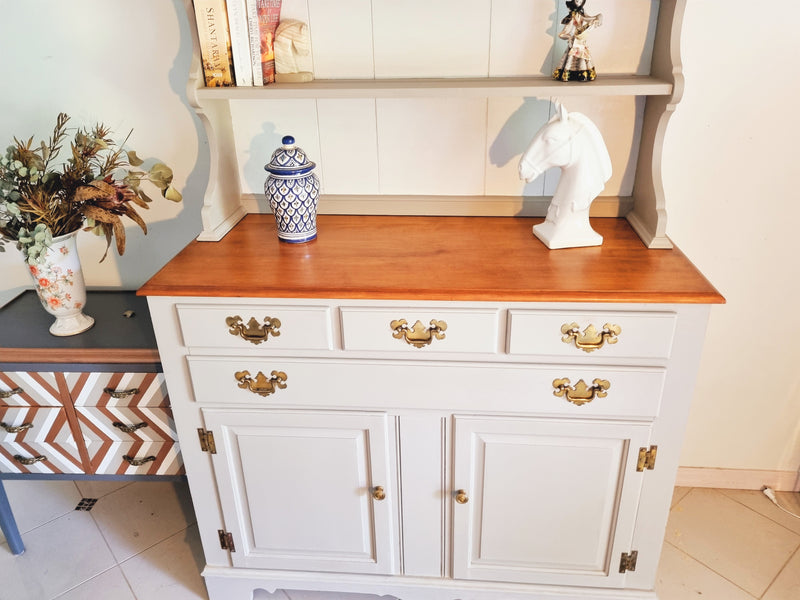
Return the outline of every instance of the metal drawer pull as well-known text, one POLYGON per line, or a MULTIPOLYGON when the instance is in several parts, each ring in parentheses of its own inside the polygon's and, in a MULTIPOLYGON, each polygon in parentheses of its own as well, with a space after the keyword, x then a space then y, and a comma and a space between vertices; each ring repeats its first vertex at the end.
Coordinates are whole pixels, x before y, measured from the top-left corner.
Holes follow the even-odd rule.
POLYGON ((257 345, 267 340, 270 334, 274 337, 280 336, 280 331, 281 323, 279 319, 268 316, 264 318, 264 323, 260 324, 255 318, 251 317, 245 326, 241 317, 237 315, 226 318, 226 324, 230 327, 229 332, 231 335, 238 336, 247 341, 257 345))
POLYGON ((131 425, 126 425, 122 423, 117 421, 112 423, 112 425, 125 433, 131 434, 140 429, 148 426, 147 422, 142 422, 137 424, 131 425))
POLYGON ((375 500, 380 501, 384 500, 386 497, 385 489, 381 486, 375 486, 372 491, 372 496, 375 500))
POLYGON ((448 324, 444 321, 432 319, 428 328, 417 320, 413 327, 409 327, 406 319, 392 320, 390 326, 393 332, 393 337, 397 339, 404 339, 406 343, 417 348, 421 348, 430 344, 435 339, 445 339, 445 332, 448 324))
POLYGON ((118 391, 110 387, 106 387, 103 391, 108 394, 113 398, 117 399, 121 399, 136 395, 140 393, 139 388, 133 388, 126 390, 120 390, 118 391))
POLYGON ((460 504, 465 504, 469 502, 469 498, 465 490, 460 489, 455 491, 455 501, 460 504))
POLYGON ((14 455, 13 458, 18 462, 24 465, 32 465, 38 462, 45 461, 47 460, 47 457, 40 455, 30 458, 23 457, 19 455, 14 455))
POLYGON ((562 338, 562 342, 569 344, 573 342, 577 348, 589 353, 602 347, 605 343, 612 344, 617 343, 622 328, 618 325, 606 323, 603 327, 603 330, 598 332, 595 326, 591 323, 581 334, 578 323, 563 324, 561 328, 562 338))
POLYGON ((33 428, 33 424, 29 422, 23 424, 18 426, 12 426, 7 424, 3 422, 0 422, 0 428, 5 429, 6 432, 11 433, 18 433, 25 430, 31 429, 33 428))
POLYGON ((606 397, 610 385, 610 381, 599 379, 593 379, 593 385, 589 386, 581 379, 574 387, 570 385, 570 380, 567 378, 553 380, 554 395, 558 397, 565 397, 570 402, 579 406, 590 402, 597 398, 606 397))
POLYGON ((269 378, 259 371, 253 379, 248 371, 235 372, 235 378, 238 382, 238 388, 246 389, 251 392, 265 397, 274 393, 279 389, 285 389, 287 386, 285 382, 288 378, 286 373, 278 371, 272 371, 269 378))
POLYGON ((156 456, 150 456, 143 458, 139 459, 131 457, 124 454, 122 458, 132 466, 140 466, 145 464, 149 462, 152 462, 156 460, 156 456))
POLYGON ((24 389, 17 387, 10 390, 4 390, 0 391, 0 399, 6 399, 11 397, 11 396, 24 393, 24 389))

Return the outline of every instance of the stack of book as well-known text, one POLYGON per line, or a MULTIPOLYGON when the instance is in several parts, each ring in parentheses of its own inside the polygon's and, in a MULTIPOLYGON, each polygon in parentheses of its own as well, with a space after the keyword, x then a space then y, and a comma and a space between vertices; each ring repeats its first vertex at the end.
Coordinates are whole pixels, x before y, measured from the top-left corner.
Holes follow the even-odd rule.
POLYGON ((243 86, 261 86, 275 81, 274 42, 275 32, 279 23, 282 0, 193 0, 206 87, 243 86))

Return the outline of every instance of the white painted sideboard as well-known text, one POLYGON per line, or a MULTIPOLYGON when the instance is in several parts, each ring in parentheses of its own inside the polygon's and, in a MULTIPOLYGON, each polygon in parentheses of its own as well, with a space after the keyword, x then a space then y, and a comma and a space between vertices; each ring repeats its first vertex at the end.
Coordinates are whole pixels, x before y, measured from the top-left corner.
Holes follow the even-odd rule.
POLYGON ((647 251, 624 220, 602 218, 595 225, 607 240, 602 248, 549 252, 530 236, 531 219, 426 217, 321 217, 319 240, 302 246, 278 243, 271 215, 249 215, 219 243, 193 242, 139 291, 148 297, 206 558, 204 574, 212 600, 251 600, 256 590, 293 589, 372 593, 410 600, 578 599, 655 599, 653 588, 709 306, 723 299, 677 250, 647 251))

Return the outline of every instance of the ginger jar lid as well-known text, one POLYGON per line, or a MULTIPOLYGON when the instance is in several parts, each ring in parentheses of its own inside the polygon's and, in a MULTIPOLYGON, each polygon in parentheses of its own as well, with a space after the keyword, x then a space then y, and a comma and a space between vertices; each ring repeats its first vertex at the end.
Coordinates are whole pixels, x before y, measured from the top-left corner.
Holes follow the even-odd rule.
POLYGON ((274 151, 268 164, 264 167, 266 171, 274 175, 287 177, 305 175, 312 171, 316 166, 314 162, 309 160, 305 152, 300 148, 295 145, 295 140, 293 136, 287 135, 282 138, 282 146, 274 151))

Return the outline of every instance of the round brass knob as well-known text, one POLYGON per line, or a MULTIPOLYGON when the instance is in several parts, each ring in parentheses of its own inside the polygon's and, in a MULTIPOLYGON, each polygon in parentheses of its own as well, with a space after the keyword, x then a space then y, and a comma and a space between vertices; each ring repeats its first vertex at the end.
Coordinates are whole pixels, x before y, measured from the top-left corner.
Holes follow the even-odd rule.
POLYGON ((456 502, 460 504, 466 504, 469 500, 468 496, 465 490, 461 489, 456 490, 455 497, 456 502))
POLYGON ((386 494, 382 486, 375 486, 372 491, 372 496, 375 500, 380 501, 384 500, 386 498, 386 494))

